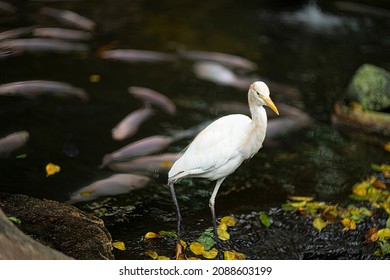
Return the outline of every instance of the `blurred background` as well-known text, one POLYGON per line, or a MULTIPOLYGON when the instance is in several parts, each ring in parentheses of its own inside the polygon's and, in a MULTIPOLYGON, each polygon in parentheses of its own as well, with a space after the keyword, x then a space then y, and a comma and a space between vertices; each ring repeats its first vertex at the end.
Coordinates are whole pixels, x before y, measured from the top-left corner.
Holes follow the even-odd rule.
MULTIPOLYGON (((64 98, 47 94, 40 96, 0 96, 0 137, 18 131, 29 131, 30 137, 26 145, 0 160, 0 191, 65 201, 77 190, 116 173, 108 169, 99 169, 103 156, 135 141, 154 135, 169 135, 173 132, 192 128, 229 113, 246 113, 248 87, 253 80, 264 80, 270 85, 272 99, 278 104, 289 105, 304 116, 304 124, 285 127, 282 122, 274 125, 276 132, 254 158, 244 164, 225 181, 216 200, 217 214, 246 213, 280 206, 288 195, 309 195, 321 200, 335 203, 346 200, 353 184, 369 175, 371 163, 385 163, 390 155, 383 148, 386 138, 334 125, 331 121, 334 103, 343 97, 355 70, 365 62, 390 70, 390 4, 386 1, 222 1, 94 0, 66 1, 1 1, 0 5, 0 68, 0 85, 22 81, 39 80, 64 82, 83 90, 89 97, 87 101, 76 98, 64 98), (174 102, 178 110, 174 116, 160 111, 143 123, 135 135, 123 141, 112 140, 111 130, 128 114, 144 106, 142 102, 128 94, 128 86, 147 87, 162 93, 174 102), (195 51, 229 54, 250 60, 255 67, 232 67, 197 56, 195 51), (54 41, 23 41, 13 46, 10 41, 49 38, 38 30, 51 27, 83 31, 79 38, 54 41), (108 57, 109 51, 118 49, 154 51, 157 56, 144 58, 108 57), (61 171, 53 176, 46 176, 45 167, 50 161, 61 167, 61 171), (59 11, 71 11, 87 19, 85 24, 78 18, 75 23, 69 22, 69 15, 59 11), (24 31, 15 35, 5 32, 15 29, 24 31)), ((169 229, 175 228, 175 215, 164 172, 155 172, 145 188, 117 196, 104 196, 94 201, 81 203, 79 207, 103 217, 114 237, 138 240, 146 228, 169 229)), ((208 200, 214 185, 204 180, 186 180, 176 186, 185 224, 210 223, 208 200)), ((188 145, 190 139, 182 139, 160 152, 176 153, 188 145)))

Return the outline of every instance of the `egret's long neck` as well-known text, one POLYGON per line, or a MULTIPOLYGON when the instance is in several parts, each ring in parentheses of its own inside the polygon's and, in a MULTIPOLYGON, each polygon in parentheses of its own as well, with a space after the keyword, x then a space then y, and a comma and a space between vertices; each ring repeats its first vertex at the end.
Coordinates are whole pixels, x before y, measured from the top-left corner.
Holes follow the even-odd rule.
POLYGON ((264 140, 266 132, 267 126, 267 115, 265 110, 263 106, 251 106, 250 109, 252 117, 252 131, 254 138, 252 141, 259 143, 260 148, 264 140))

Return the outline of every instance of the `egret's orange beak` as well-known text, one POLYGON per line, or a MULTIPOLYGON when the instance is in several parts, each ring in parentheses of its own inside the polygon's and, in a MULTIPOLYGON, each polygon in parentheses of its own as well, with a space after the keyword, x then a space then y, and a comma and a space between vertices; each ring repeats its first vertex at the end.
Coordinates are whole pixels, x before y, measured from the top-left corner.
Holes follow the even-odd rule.
POLYGON ((270 97, 261 97, 268 107, 270 107, 278 116, 279 114, 278 110, 276 106, 273 102, 270 97))

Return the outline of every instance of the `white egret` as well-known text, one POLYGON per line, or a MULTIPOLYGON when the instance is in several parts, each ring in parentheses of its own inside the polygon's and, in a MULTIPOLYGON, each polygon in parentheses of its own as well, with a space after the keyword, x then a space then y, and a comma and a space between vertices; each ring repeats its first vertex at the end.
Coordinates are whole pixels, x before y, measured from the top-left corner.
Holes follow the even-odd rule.
POLYGON ((209 205, 212 215, 215 239, 218 241, 215 210, 215 199, 220 186, 227 176, 231 174, 240 166, 243 161, 252 157, 259 151, 265 138, 267 125, 267 115, 263 105, 269 106, 275 113, 279 115, 277 108, 271 99, 268 86, 264 82, 258 81, 250 85, 248 93, 248 102, 252 118, 241 114, 234 114, 222 117, 213 122, 198 134, 190 145, 182 152, 182 156, 174 163, 169 172, 168 177, 168 184, 177 213, 177 225, 178 237, 180 240, 181 220, 181 215, 174 188, 174 183, 181 178, 205 178, 212 181, 216 180, 216 184, 209 201, 209 205))

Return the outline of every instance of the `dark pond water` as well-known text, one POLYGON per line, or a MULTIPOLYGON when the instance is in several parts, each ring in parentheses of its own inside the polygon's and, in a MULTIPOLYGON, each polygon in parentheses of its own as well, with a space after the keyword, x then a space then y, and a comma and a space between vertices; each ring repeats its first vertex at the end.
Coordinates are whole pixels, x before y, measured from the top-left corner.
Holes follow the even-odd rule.
MULTIPOLYGON (((301 1, 90 1, 15 1, 19 11, 13 15, 0 15, 0 32, 18 27, 35 25, 68 27, 57 20, 38 13, 42 6, 74 11, 95 21, 97 25, 93 38, 85 43, 92 49, 85 53, 28 53, 18 56, 0 58, 0 84, 26 80, 51 80, 67 82, 84 89, 91 96, 88 102, 44 96, 36 99, 0 97, 0 136, 19 130, 29 131, 31 136, 27 145, 15 153, 13 157, 0 160, 0 191, 19 193, 66 202, 70 193, 97 180, 109 176, 113 172, 97 169, 104 155, 138 139, 157 134, 167 134, 170 129, 186 129, 227 113, 215 109, 214 103, 230 101, 246 103, 246 90, 216 84, 196 78, 190 61, 181 60, 167 63, 127 63, 102 59, 98 55, 102 50, 116 48, 149 50, 173 53, 180 49, 222 52, 242 56, 256 63, 259 69, 254 74, 277 83, 288 85, 299 90, 301 96, 293 98, 282 93, 271 93, 274 101, 293 105, 308 113, 315 122, 314 126, 276 139, 226 180, 217 198, 217 215, 248 213, 279 206, 286 200, 287 195, 312 195, 318 200, 337 202, 346 200, 353 184, 370 174, 370 164, 388 162, 388 156, 382 146, 386 139, 371 138, 361 133, 335 127, 331 121, 332 103, 341 97, 354 71, 363 63, 370 63, 390 69, 390 18, 383 16, 339 11, 333 1, 321 1, 318 5, 301 1), (149 87, 165 94, 177 104, 178 111, 176 116, 159 113, 142 125, 136 136, 120 143, 111 139, 111 129, 126 115, 143 105, 127 94, 128 86, 149 87), (45 165, 51 161, 61 166, 61 173, 46 178, 45 165), (74 158, 63 152, 70 145, 79 151, 74 158), (94 74, 101 78, 98 82, 90 81, 94 74), (27 154, 26 159, 15 159, 19 154, 27 154)), ((104 218, 114 238, 138 247, 118 257, 139 258, 143 249, 137 244, 146 231, 175 230, 175 215, 164 175, 156 176, 146 188, 115 197, 105 198, 78 206, 104 218)), ((208 203, 213 184, 202 180, 187 180, 176 187, 186 226, 200 232, 211 225, 208 203)), ((187 145, 189 141, 179 141, 165 151, 177 152, 187 145)), ((378 2, 379 7, 386 8, 384 2, 378 2)))

